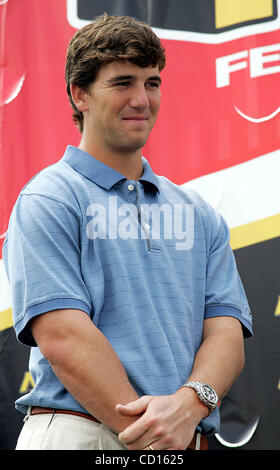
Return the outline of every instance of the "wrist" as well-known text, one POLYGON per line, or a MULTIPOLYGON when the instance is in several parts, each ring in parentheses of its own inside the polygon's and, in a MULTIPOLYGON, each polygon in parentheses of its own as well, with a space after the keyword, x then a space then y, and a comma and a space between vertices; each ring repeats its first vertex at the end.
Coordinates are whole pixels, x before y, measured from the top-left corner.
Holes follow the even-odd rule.
POLYGON ((194 390, 200 402, 208 408, 209 414, 213 412, 217 406, 218 402, 218 397, 214 389, 209 385, 201 382, 193 381, 189 381, 187 382, 180 387, 183 388, 190 388, 194 390))
POLYGON ((186 408, 186 413, 190 413, 196 417, 197 424, 203 419, 210 415, 209 409, 199 398, 195 390, 189 387, 182 386, 177 390, 175 394, 179 396, 180 395, 183 401, 186 408))

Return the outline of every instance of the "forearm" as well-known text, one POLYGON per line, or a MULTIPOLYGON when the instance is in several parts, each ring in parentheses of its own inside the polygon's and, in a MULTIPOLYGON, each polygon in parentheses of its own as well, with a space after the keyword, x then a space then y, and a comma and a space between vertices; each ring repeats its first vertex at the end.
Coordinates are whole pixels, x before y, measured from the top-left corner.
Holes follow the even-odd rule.
POLYGON ((214 319, 210 319, 205 321, 204 331, 202 344, 197 353, 194 363, 191 375, 187 379, 187 381, 198 381, 207 383, 214 388, 220 400, 227 393, 241 372, 244 366, 244 347, 242 329, 239 321, 234 318, 224 317, 214 319))
POLYGON ((80 312, 77 316, 77 311, 66 310, 62 311, 50 312, 40 317, 40 331, 34 321, 33 330, 34 337, 40 336, 38 343, 42 349, 42 353, 48 360, 58 378, 75 399, 91 414, 115 431, 119 432, 134 421, 138 417, 121 417, 115 410, 116 403, 126 403, 139 397, 131 385, 124 369, 118 357, 104 335, 95 327, 87 316, 80 312), (52 322, 56 325, 56 333, 50 331, 52 322), (65 327, 65 314, 67 318, 68 328, 65 327), (53 338, 50 345, 48 336, 53 338))

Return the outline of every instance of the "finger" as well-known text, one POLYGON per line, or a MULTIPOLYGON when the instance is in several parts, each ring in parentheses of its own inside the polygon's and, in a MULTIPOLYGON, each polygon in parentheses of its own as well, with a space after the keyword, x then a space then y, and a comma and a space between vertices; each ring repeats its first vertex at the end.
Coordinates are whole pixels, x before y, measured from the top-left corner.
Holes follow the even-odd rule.
POLYGON ((126 405, 118 404, 117 404, 115 408, 117 412, 121 415, 126 416, 132 416, 137 415, 142 413, 135 412, 135 410, 131 407, 127 407, 126 405))
POLYGON ((170 442, 168 443, 164 440, 160 439, 160 437, 154 435, 152 429, 149 427, 146 432, 145 432, 132 442, 128 442, 127 441, 126 446, 128 450, 166 450, 168 445, 170 448, 170 442))
POLYGON ((152 399, 152 397, 150 396, 142 396, 142 397, 132 402, 125 404, 127 405, 117 404, 115 408, 115 409, 121 414, 126 416, 137 415, 145 412, 148 405, 152 399))
MULTIPOLYGON (((152 444, 156 442, 156 438, 151 434, 151 428, 147 428, 146 432, 144 432, 137 438, 131 442, 127 444, 127 448, 130 450, 144 450, 142 449, 148 450, 152 450, 149 448, 150 444, 153 448, 155 446, 152 444)), ((132 435, 131 434, 132 438, 134 437, 133 433, 132 435)))
POLYGON ((156 447, 156 442, 157 441, 153 442, 142 449, 143 450, 153 451, 158 450, 156 447))
MULTIPOLYGON (((145 417, 145 413, 136 421, 130 425, 118 435, 120 442, 121 442, 126 445, 133 444, 138 440, 140 439, 142 435, 146 433, 149 429, 149 425, 144 417, 145 417)), ((143 442, 142 448, 140 445, 139 449, 143 448, 144 444, 143 442)))
POLYGON ((176 450, 169 444, 163 441, 154 439, 155 440, 150 439, 149 441, 145 440, 145 443, 144 446, 140 449, 145 450, 151 451, 162 450, 176 450))
POLYGON ((141 451, 142 450, 154 451, 159 450, 178 450, 176 448, 165 443, 165 444, 159 440, 157 441, 152 441, 149 445, 145 444, 145 447, 142 447, 141 451))

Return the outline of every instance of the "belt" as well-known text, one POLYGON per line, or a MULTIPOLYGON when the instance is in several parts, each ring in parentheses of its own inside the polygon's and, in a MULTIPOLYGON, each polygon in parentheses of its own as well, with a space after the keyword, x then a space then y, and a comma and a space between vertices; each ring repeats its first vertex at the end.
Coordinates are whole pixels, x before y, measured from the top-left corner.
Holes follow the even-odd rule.
POLYGON ((31 410, 30 415, 47 414, 68 414, 83 417, 95 422, 100 423, 96 418, 91 415, 85 413, 69 410, 60 409, 56 409, 40 407, 31 407, 31 410))
MULTIPOLYGON (((91 415, 85 413, 69 410, 60 409, 56 409, 41 407, 31 407, 30 415, 47 414, 66 414, 79 416, 90 420, 99 423, 101 422, 91 415)), ((208 443, 206 438, 204 435, 196 433, 193 438, 189 445, 188 449, 195 450, 208 450, 208 443), (198 447, 197 445, 197 441, 200 440, 198 447)))

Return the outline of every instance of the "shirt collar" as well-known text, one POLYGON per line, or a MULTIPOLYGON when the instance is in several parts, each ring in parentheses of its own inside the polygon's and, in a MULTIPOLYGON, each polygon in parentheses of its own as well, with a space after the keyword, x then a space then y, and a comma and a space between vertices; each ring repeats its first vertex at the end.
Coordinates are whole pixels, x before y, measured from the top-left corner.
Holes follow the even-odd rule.
MULTIPOLYGON (((105 189, 109 190, 118 182, 122 180, 126 180, 127 178, 119 172, 98 160, 91 155, 80 149, 69 144, 66 149, 65 153, 62 159, 65 162, 78 172, 105 189)), ((139 181, 150 183, 159 191, 159 182, 157 177, 152 170, 147 160, 142 156, 143 168, 143 174, 139 181)))

